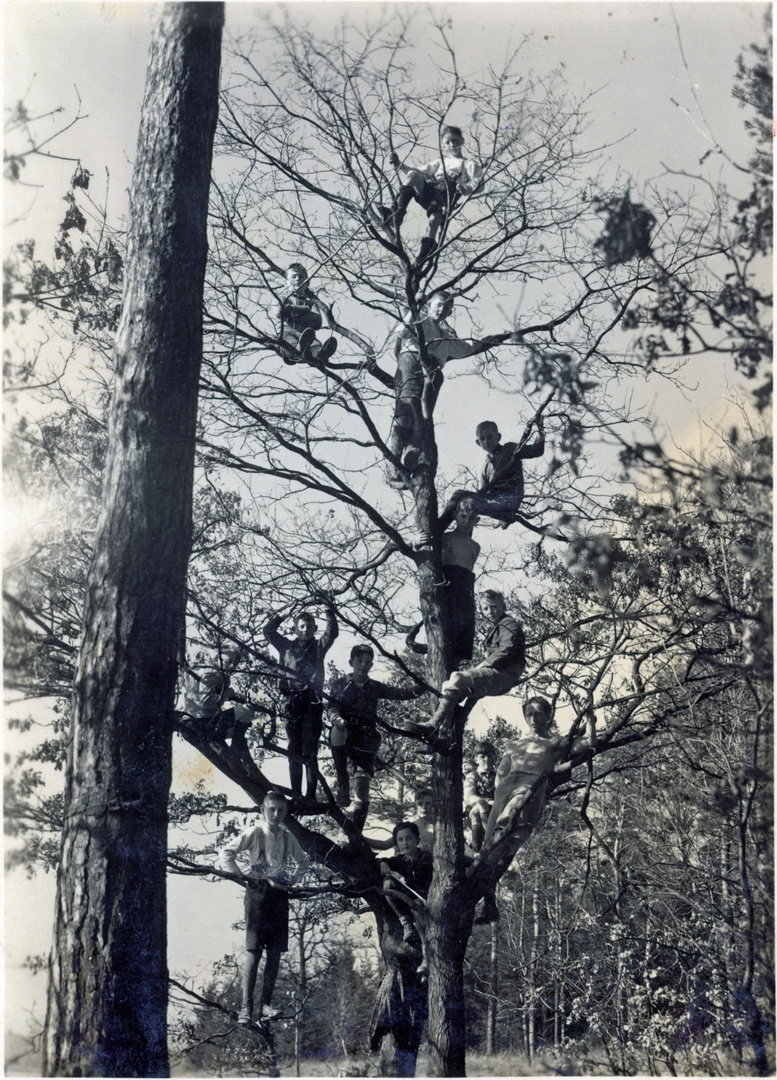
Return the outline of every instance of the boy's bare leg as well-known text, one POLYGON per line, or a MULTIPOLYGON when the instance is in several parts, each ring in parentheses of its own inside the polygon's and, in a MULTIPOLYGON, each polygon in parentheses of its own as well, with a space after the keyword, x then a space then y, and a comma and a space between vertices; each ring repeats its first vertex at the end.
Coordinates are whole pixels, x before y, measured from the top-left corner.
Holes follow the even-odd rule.
POLYGON ((253 998, 259 964, 263 950, 246 950, 244 959, 242 983, 242 1005, 238 1020, 241 1025, 251 1023, 253 1010, 253 998))
POLYGON ((277 1010, 271 1010, 270 1006, 282 955, 281 950, 267 948, 266 955, 262 991, 260 1001, 260 1012, 267 1017, 277 1015, 277 1010))

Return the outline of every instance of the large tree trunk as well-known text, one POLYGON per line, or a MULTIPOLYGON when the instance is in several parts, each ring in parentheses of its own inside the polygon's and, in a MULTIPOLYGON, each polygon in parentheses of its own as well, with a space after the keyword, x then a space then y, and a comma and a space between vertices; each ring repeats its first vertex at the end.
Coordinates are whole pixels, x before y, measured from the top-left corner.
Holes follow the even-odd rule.
POLYGON ((73 716, 44 1047, 44 1069, 48 1075, 161 1076, 169 1073, 166 1039, 167 980, 165 875, 168 795, 171 770, 171 720, 176 674, 176 649, 184 616, 184 588, 191 538, 191 509, 198 380, 201 360, 203 286, 207 249, 206 226, 211 158, 216 119, 223 4, 183 3, 165 5, 151 47, 131 196, 124 304, 116 344, 116 384, 110 424, 103 506, 87 583, 82 644, 74 691, 73 716))

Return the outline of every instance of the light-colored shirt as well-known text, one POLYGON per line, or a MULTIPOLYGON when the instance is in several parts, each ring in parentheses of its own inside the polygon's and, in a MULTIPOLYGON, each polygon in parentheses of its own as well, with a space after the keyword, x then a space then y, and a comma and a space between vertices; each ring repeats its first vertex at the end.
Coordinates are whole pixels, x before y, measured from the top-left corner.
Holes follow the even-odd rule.
POLYGON ((482 176, 482 167, 474 160, 461 157, 443 156, 443 159, 436 159, 426 164, 420 171, 434 181, 441 182, 445 177, 456 180, 459 190, 464 194, 469 194, 475 190, 482 176))
POLYGON ((221 849, 216 866, 220 870, 237 874, 246 874, 245 870, 239 867, 236 856, 242 853, 245 857, 241 861, 249 863, 248 875, 257 880, 283 881, 288 884, 298 879, 308 869, 309 859, 297 841, 283 825, 279 826, 277 834, 273 835, 266 821, 261 821, 258 825, 244 831, 221 849))
POLYGON ((504 752, 497 771, 496 784, 502 783, 509 774, 522 773, 537 776, 552 772, 555 766, 564 757, 565 740, 558 736, 546 738, 533 735, 525 738, 509 741, 504 748, 504 752))

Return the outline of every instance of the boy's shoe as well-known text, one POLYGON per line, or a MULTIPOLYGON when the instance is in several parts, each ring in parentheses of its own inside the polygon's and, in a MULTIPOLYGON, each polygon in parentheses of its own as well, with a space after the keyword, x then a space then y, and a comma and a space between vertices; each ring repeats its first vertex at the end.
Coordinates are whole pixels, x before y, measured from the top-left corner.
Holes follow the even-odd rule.
POLYGON ((261 1005, 261 1018, 264 1020, 272 1020, 278 1018, 281 1014, 282 1011, 268 1004, 261 1005))
POLYGON ((249 1026, 252 1021, 253 1003, 249 1003, 242 1006, 239 1012, 237 1022, 238 1026, 249 1026))
POLYGON ((398 474, 389 474, 387 477, 387 482, 389 486, 396 490, 408 490, 408 483, 398 474))
POLYGON ((341 807, 346 807, 350 805, 351 801, 350 793, 348 787, 338 784, 336 788, 335 799, 336 804, 341 807))
POLYGON ((325 362, 336 352, 338 345, 338 341, 334 336, 330 336, 322 345, 319 351, 316 359, 320 362, 325 362))
POLYGON ((303 354, 309 350, 316 340, 315 335, 315 331, 310 327, 306 327, 301 332, 298 339, 298 350, 303 354))

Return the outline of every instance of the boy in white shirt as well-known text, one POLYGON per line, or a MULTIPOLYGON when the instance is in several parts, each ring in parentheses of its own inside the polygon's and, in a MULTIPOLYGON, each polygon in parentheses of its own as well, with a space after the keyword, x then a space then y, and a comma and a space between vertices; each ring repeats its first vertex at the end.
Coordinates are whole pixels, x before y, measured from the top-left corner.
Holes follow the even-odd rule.
POLYGON ((253 997, 259 963, 264 950, 266 956, 260 1005, 260 1018, 271 1019, 279 1015, 279 1010, 272 1008, 271 1001, 282 955, 288 948, 289 897, 283 886, 291 884, 307 870, 309 860, 297 841, 282 824, 288 813, 288 804, 282 793, 271 791, 265 797, 262 807, 263 816, 258 825, 244 831, 221 849, 216 865, 217 869, 239 875, 245 873, 238 865, 236 857, 243 852, 250 866, 245 897, 245 925, 246 941, 242 988, 242 1004, 237 1023, 248 1027, 253 1017, 253 997))
POLYGON ((415 199, 426 212, 429 220, 428 232, 421 242, 419 262, 432 252, 441 225, 460 198, 474 192, 482 179, 482 168, 475 160, 463 157, 464 138, 460 128, 445 124, 440 130, 440 142, 442 157, 433 160, 418 168, 401 163, 397 154, 392 152, 391 161, 404 180, 392 212, 382 208, 384 224, 398 233, 410 202, 415 199))

